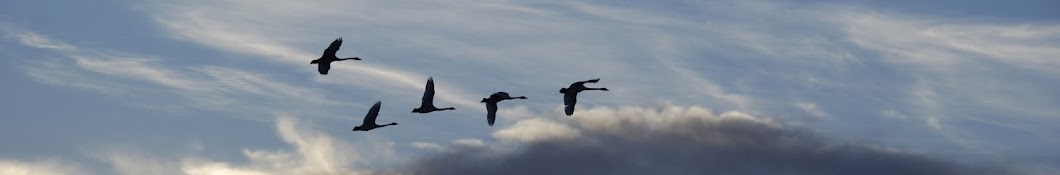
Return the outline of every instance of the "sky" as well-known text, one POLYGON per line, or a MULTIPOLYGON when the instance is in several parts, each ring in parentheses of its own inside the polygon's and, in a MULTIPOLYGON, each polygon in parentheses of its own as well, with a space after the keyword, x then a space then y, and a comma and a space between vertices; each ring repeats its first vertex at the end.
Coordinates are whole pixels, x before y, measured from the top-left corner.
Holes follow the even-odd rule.
POLYGON ((446 1, 112 0, 90 1, 17 0, 0 2, 0 97, 0 174, 642 174, 1060 174, 1060 70, 1060 2, 1049 0, 986 1, 726 1, 537 1, 469 0, 446 1), (565 117, 559 88, 596 77, 602 80, 588 87, 606 87, 612 91, 581 92, 575 115, 565 117), (309 61, 317 58, 333 39, 344 38, 338 57, 359 57, 364 60, 336 62, 327 76, 319 75, 309 61), (501 102, 496 125, 487 126, 485 106, 477 101, 501 90, 528 99, 501 102), (417 107, 428 76, 436 83, 435 106, 458 109, 422 114, 408 112, 417 107), (351 132, 375 101, 383 101, 378 123, 396 122, 400 124, 365 132, 351 132))

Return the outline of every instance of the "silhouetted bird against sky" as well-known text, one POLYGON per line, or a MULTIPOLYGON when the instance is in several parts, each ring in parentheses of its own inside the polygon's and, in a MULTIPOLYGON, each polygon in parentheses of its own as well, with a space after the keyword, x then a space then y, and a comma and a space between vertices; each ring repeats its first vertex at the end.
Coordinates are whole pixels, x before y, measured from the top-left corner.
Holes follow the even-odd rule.
POLYGON ((384 125, 378 125, 374 122, 376 122, 377 115, 378 116, 381 104, 381 101, 377 101, 369 111, 367 115, 364 117, 363 122, 360 126, 353 127, 353 131, 368 131, 377 128, 393 125, 397 125, 397 123, 392 123, 384 125))
POLYGON ((362 60, 358 57, 346 58, 337 58, 336 53, 339 49, 342 43, 342 38, 338 38, 332 42, 328 48, 324 51, 323 55, 319 58, 311 61, 311 64, 318 64, 318 72, 323 75, 327 74, 330 68, 331 62, 335 61, 352 60, 362 60))
POLYGON ((415 108, 412 112, 417 113, 427 113, 435 111, 450 110, 455 110, 455 107, 441 108, 442 109, 436 108, 433 104, 433 97, 435 93, 434 88, 433 77, 430 77, 427 81, 425 91, 421 99, 421 105, 419 108, 415 108))
POLYGON ((581 81, 573 83, 567 88, 561 88, 559 92, 564 94, 565 113, 569 116, 573 114, 574 111, 578 93, 585 90, 595 90, 610 91, 606 88, 589 88, 584 86, 585 83, 597 83, 599 80, 599 78, 593 79, 585 81, 581 81))
POLYGON ((528 99, 524 96, 514 97, 510 97, 509 93, 503 92, 498 92, 493 94, 488 98, 483 98, 481 102, 486 104, 488 114, 487 115, 488 124, 491 126, 495 123, 497 109, 498 108, 497 103, 504 100, 517 99, 528 99))

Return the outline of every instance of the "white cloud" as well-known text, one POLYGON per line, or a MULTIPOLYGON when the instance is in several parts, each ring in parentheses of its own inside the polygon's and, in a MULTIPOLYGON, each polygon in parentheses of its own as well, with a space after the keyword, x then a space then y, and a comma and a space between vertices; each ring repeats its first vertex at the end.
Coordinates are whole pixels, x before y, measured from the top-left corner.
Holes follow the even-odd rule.
POLYGON ((542 140, 552 140, 566 138, 570 139, 579 137, 580 133, 581 132, 568 126, 545 118, 534 118, 516 122, 513 126, 503 129, 497 131, 492 134, 493 137, 503 141, 532 142, 542 140))
POLYGON ((443 146, 438 144, 433 143, 421 142, 413 142, 408 146, 419 149, 434 151, 439 152, 445 151, 447 149, 443 146))
POLYGON ((485 144, 482 140, 474 138, 466 138, 462 139, 452 140, 452 144, 457 146, 471 148, 480 148, 484 146, 485 146, 485 144))
MULTIPOLYGON (((188 100, 193 103, 176 105, 181 106, 232 112, 239 114, 243 117, 253 116, 261 120, 260 115, 272 115, 276 113, 315 113, 303 107, 322 107, 346 104, 331 100, 317 89, 299 86, 280 81, 265 75, 235 68, 212 66, 197 66, 189 68, 174 68, 162 58, 89 48, 79 47, 41 34, 11 29, 7 35, 23 36, 22 43, 26 45, 53 51, 66 58, 38 60, 19 67, 28 75, 38 82, 96 90, 108 94, 126 96, 149 95, 153 91, 155 96, 167 95, 188 100), (271 100, 247 100, 247 98, 268 98, 271 100), (142 92, 146 94, 132 92, 142 92)), ((148 103, 137 103, 133 105, 148 105, 148 103)))
POLYGON ((139 151, 134 148, 122 146, 115 146, 110 150, 92 153, 85 153, 111 166, 114 171, 120 174, 129 175, 145 174, 168 175, 173 175, 180 174, 178 169, 179 163, 172 160, 164 160, 161 158, 151 154, 139 151))
POLYGON ((795 106, 814 117, 819 118, 823 118, 827 116, 828 116, 828 114, 818 108, 817 104, 813 103, 801 102, 798 102, 794 103, 794 107, 795 106))
POLYGON ((30 46, 39 48, 52 49, 67 51, 74 50, 78 48, 75 46, 60 42, 55 41, 46 36, 41 35, 33 33, 24 33, 16 35, 20 40, 21 43, 30 46))
POLYGON ((199 175, 232 174, 246 175, 259 174, 367 174, 371 171, 355 169, 368 161, 360 156, 370 156, 388 151, 371 152, 364 154, 359 154, 351 148, 355 146, 332 137, 326 134, 311 129, 312 127, 288 116, 281 116, 276 121, 277 133, 284 142, 290 145, 291 149, 269 150, 243 149, 242 154, 249 160, 245 163, 234 163, 240 161, 215 161, 194 154, 182 153, 169 156, 159 156, 135 152, 127 148, 115 149, 103 155, 93 155, 99 157, 105 163, 111 165, 119 174, 182 174, 199 175))
POLYGON ((56 160, 46 160, 29 162, 16 160, 0 159, 0 174, 9 175, 57 175, 80 174, 94 174, 85 171, 78 165, 56 160))

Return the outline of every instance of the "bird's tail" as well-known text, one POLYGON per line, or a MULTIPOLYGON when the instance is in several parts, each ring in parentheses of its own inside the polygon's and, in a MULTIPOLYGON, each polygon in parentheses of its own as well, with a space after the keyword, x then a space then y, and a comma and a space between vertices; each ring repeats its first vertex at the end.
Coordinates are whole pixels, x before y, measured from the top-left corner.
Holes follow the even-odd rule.
POLYGON ((561 93, 567 93, 567 88, 562 88, 558 91, 561 93))

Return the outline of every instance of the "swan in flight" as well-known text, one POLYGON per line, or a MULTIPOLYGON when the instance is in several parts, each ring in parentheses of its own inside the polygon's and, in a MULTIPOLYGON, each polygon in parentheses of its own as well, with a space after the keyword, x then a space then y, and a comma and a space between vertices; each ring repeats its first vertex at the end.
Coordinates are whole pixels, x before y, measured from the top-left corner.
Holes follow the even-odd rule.
POLYGON ((433 77, 430 77, 427 81, 426 88, 425 86, 425 91, 421 99, 421 106, 412 110, 412 112, 417 113, 428 113, 436 111, 451 110, 455 110, 455 108, 453 107, 442 108, 438 108, 433 105, 433 98, 435 94, 434 86, 433 77))
POLYGON ((576 82, 572 84, 567 88, 561 88, 559 92, 564 94, 565 113, 568 117, 573 114, 577 100, 577 94, 582 91, 589 90, 593 90, 610 91, 606 88, 589 88, 584 86, 585 83, 597 83, 599 80, 599 78, 595 79, 584 81, 576 82))
POLYGON ((525 96, 511 97, 508 93, 504 92, 498 92, 493 94, 488 98, 483 98, 481 102, 486 104, 488 114, 487 115, 488 124, 491 126, 495 123, 497 109, 498 108, 497 103, 504 100, 519 99, 528 99, 525 96))
POLYGON ((318 72, 322 75, 326 75, 330 69, 331 62, 337 61, 350 60, 362 60, 358 57, 346 58, 337 58, 336 53, 339 49, 342 43, 342 38, 338 38, 332 42, 328 48, 324 51, 323 55, 319 58, 311 61, 311 64, 318 64, 318 72))
POLYGON ((380 108, 381 104, 381 101, 377 101, 371 108, 366 116, 364 117, 363 122, 360 126, 357 126, 352 129, 354 131, 368 131, 374 129, 392 125, 398 125, 397 123, 393 123, 382 125, 380 125, 376 124, 376 119, 379 113, 380 108))

